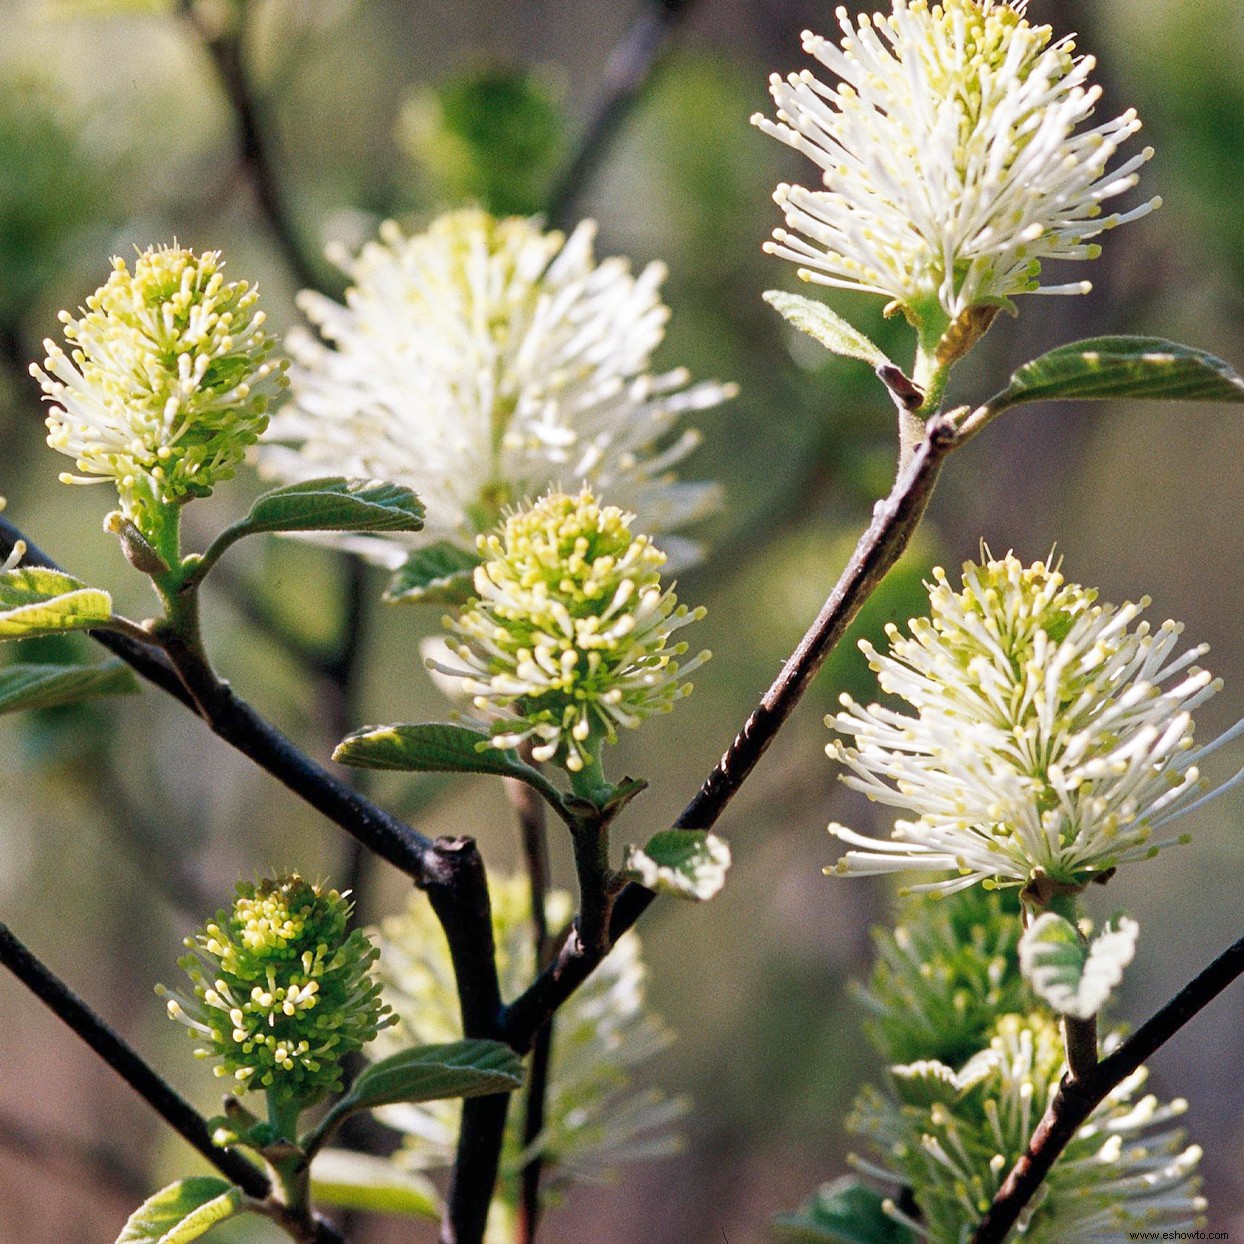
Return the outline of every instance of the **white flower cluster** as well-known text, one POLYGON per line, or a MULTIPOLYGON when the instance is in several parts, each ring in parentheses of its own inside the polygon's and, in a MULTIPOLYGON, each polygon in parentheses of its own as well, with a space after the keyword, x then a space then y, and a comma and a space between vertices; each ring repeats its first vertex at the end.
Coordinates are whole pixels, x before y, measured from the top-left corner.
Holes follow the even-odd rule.
MULTIPOLYGON (((641 516, 648 530, 662 532, 685 525, 717 505, 717 488, 708 484, 676 482, 670 470, 699 442, 695 431, 669 436, 680 414, 716 405, 733 394, 733 386, 707 383, 687 387, 687 372, 649 373, 651 355, 662 339, 668 314, 657 293, 665 270, 652 263, 636 278, 624 259, 593 259, 594 224, 583 222, 568 239, 523 218, 498 219, 475 209, 439 217, 425 232, 408 237, 392 222, 354 259, 334 256, 353 282, 344 307, 314 292, 303 293, 299 304, 325 339, 292 335, 294 402, 273 420, 262 462, 275 475, 296 481, 330 473, 389 480, 412 488, 427 505, 427 525, 414 544, 448 540, 466 549, 495 526, 505 508, 531 499, 553 486, 583 483, 641 516)), ((388 536, 351 542, 378 562, 397 567, 411 548, 409 537, 388 536)))
POLYGON ((910 870, 953 875, 915 888, 952 892, 979 881, 1038 886, 1049 884, 1077 889, 1121 864, 1148 858, 1177 839, 1154 842, 1152 833, 1186 810, 1198 786, 1198 760, 1234 732, 1198 751, 1194 749, 1192 712, 1222 685, 1193 664, 1205 646, 1174 654, 1182 626, 1168 620, 1155 632, 1137 618, 1147 604, 1096 605, 1094 592, 1066 582, 1057 569, 1040 562, 1026 568, 1010 554, 1005 559, 965 565, 962 592, 955 593, 940 567, 930 588, 931 618, 912 620, 910 639, 890 625, 888 656, 862 644, 883 689, 915 708, 915 716, 876 704, 864 708, 844 695, 843 710, 826 723, 854 740, 854 747, 835 741, 827 750, 851 771, 843 780, 876 801, 908 811, 913 819, 896 821, 891 841, 873 840, 835 823, 830 832, 854 847, 828 873, 855 875, 910 870))
POLYGON ((841 81, 828 87, 808 71, 770 79, 779 119, 752 118, 761 129, 806 155, 824 171, 822 190, 782 184, 773 196, 785 213, 788 229, 777 229, 766 250, 801 264, 800 276, 817 283, 885 294, 920 324, 938 307, 951 322, 972 306, 1008 307, 1017 293, 1086 293, 1090 284, 1041 285, 1043 261, 1094 258, 1100 249, 1089 240, 1160 205, 1156 198, 1128 212, 1103 214, 1102 203, 1130 189, 1152 151, 1144 150, 1111 170, 1108 166, 1121 144, 1141 127, 1133 110, 1096 127, 1076 131, 1093 113, 1102 91, 1087 82, 1095 60, 1074 56, 1071 38, 1053 41, 1050 27, 1030 25, 1024 16, 1026 0, 893 0, 893 13, 852 20, 839 8, 842 46, 805 31, 802 46, 841 81))

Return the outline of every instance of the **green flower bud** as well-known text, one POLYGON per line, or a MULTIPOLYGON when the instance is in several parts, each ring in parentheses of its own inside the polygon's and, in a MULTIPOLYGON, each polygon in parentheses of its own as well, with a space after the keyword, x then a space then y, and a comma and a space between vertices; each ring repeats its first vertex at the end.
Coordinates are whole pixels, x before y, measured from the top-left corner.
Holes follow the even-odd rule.
POLYGON ((338 892, 312 884, 295 875, 239 884, 232 910, 220 912, 186 943, 192 952, 178 961, 194 985, 192 999, 157 986, 157 993, 167 998, 169 1016, 187 1025, 198 1044, 197 1057, 217 1059, 216 1075, 233 1077, 243 1089, 261 1088, 285 1102, 309 1104, 323 1093, 342 1088, 341 1059, 368 1042, 394 1019, 380 999, 380 986, 371 976, 378 952, 361 929, 346 933, 352 905, 338 892))
POLYGON ((44 366, 30 368, 53 405, 47 420, 49 446, 75 459, 80 475, 62 473, 64 483, 115 482, 123 512, 148 538, 165 528, 160 510, 209 493, 217 482, 228 479, 266 426, 269 401, 284 383, 284 361, 270 358, 276 340, 264 330, 265 315, 256 308, 258 292, 245 282, 225 282, 219 252, 196 253, 176 246, 151 248, 139 254, 131 274, 124 260, 115 257, 109 281, 88 298, 80 318, 60 313, 70 354, 48 339, 44 366))
POLYGON ((576 774, 595 763, 602 740, 615 741, 617 727, 636 727, 646 716, 667 711, 692 688, 680 679, 710 657, 705 651, 680 667, 676 659, 688 650, 686 643, 669 644, 672 632, 705 616, 702 608, 689 612, 659 580, 665 557, 645 536, 631 534, 632 515, 599 503, 586 488, 576 496, 551 492, 530 508, 510 515, 497 534, 480 538, 478 547, 486 560, 475 572, 475 598, 457 619, 446 618, 446 627, 463 642, 448 644, 466 668, 456 669, 431 662, 432 668, 461 679, 478 708, 497 711, 505 717, 493 726, 493 743, 507 749, 531 738, 536 760, 553 762, 576 774))

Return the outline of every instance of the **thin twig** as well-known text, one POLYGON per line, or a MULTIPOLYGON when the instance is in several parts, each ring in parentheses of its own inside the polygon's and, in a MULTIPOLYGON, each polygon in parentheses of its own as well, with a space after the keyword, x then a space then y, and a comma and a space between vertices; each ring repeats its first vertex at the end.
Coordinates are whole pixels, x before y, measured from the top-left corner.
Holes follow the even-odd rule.
POLYGON ((205 1119, 161 1077, 84 1002, 38 959, 4 924, 0 923, 0 961, 134 1089, 167 1123, 220 1172, 254 1198, 265 1198, 270 1190, 266 1176, 240 1155, 215 1145, 205 1119))
POLYGON ((562 229, 572 224, 578 202, 604 160, 608 150, 667 50, 672 36, 691 11, 696 0, 645 0, 644 7, 620 42, 613 48, 605 67, 601 97, 575 152, 562 172, 549 199, 547 214, 551 224, 562 229))
POLYGON ((281 190, 273 156, 266 138, 259 104, 253 92, 246 68, 242 34, 244 17, 239 15, 237 30, 214 31, 205 24, 194 0, 180 0, 179 7, 181 14, 209 54, 221 86, 234 114, 241 159, 249 175, 261 211, 289 269, 303 287, 317 287, 316 271, 307 260, 281 190))
MULTIPOLYGON (((817 618, 716 767, 674 824, 681 828, 708 829, 713 826, 755 766, 866 599, 908 545, 933 492, 943 460, 959 442, 952 417, 932 419, 926 435, 888 497, 876 506, 873 519, 817 618)), ((528 1050, 535 1033, 594 969, 603 957, 572 930, 558 955, 536 982, 507 1009, 504 1032, 515 1049, 528 1050)), ((609 940, 611 944, 631 927, 656 895, 633 882, 622 891, 612 909, 609 940)))
POLYGON ((1001 1244, 1062 1152, 1105 1097, 1143 1064, 1244 971, 1244 937, 1226 950, 1105 1059, 1077 1080, 1065 1079, 1051 1100, 1027 1148, 1008 1175, 972 1237, 970 1244, 1001 1244))
MULTIPOLYGON (((550 882, 546 806, 541 796, 528 784, 512 779, 505 779, 506 794, 517 817, 530 891, 531 919, 536 974, 546 967, 555 948, 548 926, 547 901, 550 882)), ((551 1054, 553 1020, 549 1020, 535 1037, 524 1100, 523 1145, 527 1150, 539 1136, 544 1126, 551 1054)), ((520 1171, 520 1193, 518 1211, 518 1244, 534 1244, 540 1216, 540 1185, 543 1163, 540 1153, 534 1153, 520 1171)), ((520 745, 520 755, 526 763, 536 765, 529 741, 520 745)))

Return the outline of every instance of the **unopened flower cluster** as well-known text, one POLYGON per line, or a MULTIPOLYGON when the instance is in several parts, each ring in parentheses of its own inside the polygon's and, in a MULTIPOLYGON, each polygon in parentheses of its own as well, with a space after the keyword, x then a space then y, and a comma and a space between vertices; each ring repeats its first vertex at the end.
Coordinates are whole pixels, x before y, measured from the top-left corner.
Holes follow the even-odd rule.
MULTIPOLYGON (((670 471, 699 441, 693 430, 669 438, 680 414, 717 405, 734 389, 710 382, 689 387, 684 369, 653 375, 650 356, 662 339, 668 312, 658 296, 664 268, 652 263, 635 277, 624 259, 593 259, 594 224, 585 221, 567 238, 522 218, 498 219, 475 209, 442 215, 423 233, 408 237, 392 222, 352 260, 340 253, 334 256, 353 281, 344 306, 309 291, 298 302, 326 339, 292 335, 294 402, 273 420, 263 461, 272 473, 294 480, 332 473, 381 478, 410 487, 427 503, 428 523, 418 543, 446 539, 466 549, 495 526, 505 508, 541 494, 551 486, 584 482, 641 517, 649 531, 665 531, 688 523, 717 504, 713 485, 675 482, 670 471)), ((396 538, 355 540, 352 546, 393 567, 410 551, 396 538)))
POLYGON ((683 677, 709 657, 707 651, 679 666, 687 644, 669 642, 673 632, 705 615, 702 608, 690 612, 659 579, 665 556, 646 536, 631 533, 632 515, 599 503, 587 489, 574 496, 552 492, 528 509, 509 515, 499 532, 479 540, 484 560, 473 576, 477 595, 456 618, 446 618, 450 649, 463 667, 436 666, 444 673, 460 677, 479 708, 502 715, 493 725, 493 744, 507 749, 531 739, 535 758, 578 772, 593 762, 602 741, 614 741, 618 727, 633 727, 652 714, 667 711, 691 690, 683 677))
MULTIPOLYGON (((545 1196, 573 1182, 599 1182, 624 1163, 667 1155, 679 1146, 671 1126, 688 1109, 685 1100, 634 1085, 634 1074, 671 1041, 673 1035, 647 1003, 647 973, 638 936, 632 934, 618 942, 598 968, 559 1011, 552 1049, 544 1127, 538 1139, 526 1148, 522 1135, 523 1109, 512 1108, 508 1117, 499 1201, 517 1202, 520 1168, 536 1149, 545 1163, 545 1196)), ((404 913, 384 921, 379 937, 379 972, 399 1022, 376 1041, 376 1056, 395 1053, 414 1044, 458 1040, 463 1035, 452 966, 444 935, 424 897, 415 895, 404 913)), ((523 876, 490 875, 491 910, 502 996, 513 999, 528 986, 536 970, 529 881, 523 876)), ((458 1100, 386 1107, 379 1112, 384 1122, 405 1134, 403 1147, 392 1159, 400 1166, 420 1170, 453 1164, 461 1109, 458 1100)), ((570 894, 556 889, 546 897, 547 926, 561 928, 574 913, 570 894)))
POLYGON ((1194 663, 1204 646, 1176 653, 1182 626, 1167 620, 1154 632, 1139 616, 1149 601, 1119 606, 1095 603, 1095 592, 1067 582, 1056 568, 1040 561, 1027 568, 1010 556, 966 567, 958 593, 939 567, 930 588, 931 617, 913 620, 909 638, 890 625, 888 655, 862 644, 883 690, 908 702, 915 715, 877 704, 863 707, 844 695, 843 710, 826 723, 855 743, 832 743, 827 751, 851 771, 842 780, 875 800, 910 814, 896 822, 890 841, 871 839, 835 823, 830 831, 853 847, 831 871, 845 876, 909 870, 952 875, 914 888, 953 891, 980 881, 1031 886, 1026 896, 1042 903, 1049 885, 1077 889, 1120 865, 1148 858, 1180 838, 1154 839, 1154 833, 1185 809, 1198 787, 1198 761, 1207 749, 1194 750, 1192 711, 1221 686, 1194 663))
POLYGON ((1075 57, 1071 38, 1054 41, 1049 27, 1030 24, 1024 15, 1027 0, 894 0, 891 14, 851 18, 840 8, 841 46, 807 31, 802 46, 840 81, 826 86, 809 71, 770 79, 779 119, 752 118, 759 127, 815 161, 823 173, 823 189, 781 184, 774 195, 787 220, 766 248, 801 265, 800 275, 812 282, 884 294, 916 322, 954 320, 971 307, 1007 307, 1018 293, 1086 293, 1089 283, 1042 285, 1044 261, 1093 259, 1100 249, 1089 240, 1158 206, 1157 198, 1126 212, 1103 214, 1102 203, 1132 188, 1149 149, 1109 169, 1118 148, 1141 127, 1134 111, 1076 133, 1093 113, 1102 91, 1087 81, 1095 63, 1091 57, 1075 57))
POLYGON ((216 1075, 232 1077, 242 1089, 263 1089, 286 1101, 305 1102, 342 1087, 341 1059, 364 1045, 394 1019, 380 1000, 380 987, 371 974, 378 952, 361 930, 346 932, 351 905, 342 895, 294 876, 239 884, 234 904, 186 942, 192 953, 178 961, 194 985, 192 998, 160 988, 172 1017, 187 1025, 198 1044, 196 1055, 217 1060, 216 1075))
POLYGON ((61 475, 67 483, 115 481, 124 514, 150 533, 152 511, 209 493, 216 483, 229 478, 266 426, 268 403, 283 383, 283 363, 271 357, 275 341, 265 330, 256 290, 245 282, 226 282, 218 252, 200 254, 176 246, 150 248, 137 256, 132 273, 122 258, 114 259, 110 280, 89 298, 80 318, 61 312, 69 354, 49 339, 44 367, 31 367, 51 403, 48 445, 73 458, 81 475, 61 475))

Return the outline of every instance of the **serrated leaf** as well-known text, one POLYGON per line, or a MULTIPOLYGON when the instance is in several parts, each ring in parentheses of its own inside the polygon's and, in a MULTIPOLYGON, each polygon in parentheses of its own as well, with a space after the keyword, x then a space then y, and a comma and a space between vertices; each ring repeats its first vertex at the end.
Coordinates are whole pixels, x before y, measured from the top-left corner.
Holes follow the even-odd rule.
POLYGON ((241 534, 272 532, 330 531, 363 532, 420 531, 423 525, 424 506, 410 489, 389 482, 331 477, 292 484, 267 493, 256 500, 248 515, 233 529, 241 534))
POLYGON ((16 663, 0 668, 0 713, 50 708, 110 695, 138 693, 139 685, 131 669, 123 661, 113 660, 95 666, 31 663, 16 663))
POLYGON ((353 1111, 398 1103, 412 1103, 461 1097, 470 1097, 513 1091, 523 1085, 523 1062, 509 1046, 497 1041, 475 1039, 416 1047, 369 1065, 356 1079, 337 1109, 353 1111))
POLYGON ((1057 1012, 1079 1019, 1087 1019, 1098 1013, 1122 978, 1125 968, 1133 960, 1139 929, 1138 923, 1124 916, 1117 917, 1087 946, 1077 930, 1069 921, 1053 912, 1046 912, 1036 919, 1025 932, 1019 944, 1019 956, 1022 973, 1037 994, 1057 1012))
POLYGON ((1025 402, 1052 399, 1074 400, 1120 398, 1244 402, 1244 380, 1224 361, 1201 350, 1157 338, 1113 336, 1088 339, 1059 347, 1024 365, 1013 374, 1008 388, 988 403, 998 410, 1025 402))
POLYGON ((325 1149, 314 1158, 310 1170, 312 1196, 315 1201, 342 1208, 408 1215, 437 1221, 441 1214, 441 1204, 434 1184, 425 1175, 403 1169, 392 1160, 341 1149, 325 1149))
POLYGON ((88 587, 72 576, 42 567, 13 568, 0 574, 0 640, 24 638, 97 627, 109 621, 112 616, 112 603, 108 592, 88 587))
POLYGON ((394 575, 383 597, 390 603, 435 603, 449 605, 462 605, 473 593, 473 571, 480 563, 479 555, 443 541, 415 551, 394 575))
POLYGON ((782 1215, 774 1220, 778 1238, 786 1244, 917 1244, 912 1232, 885 1215, 882 1195, 853 1178, 845 1177, 821 1187, 797 1213, 782 1215))
POLYGON ((657 892, 702 901, 710 899, 722 889, 731 860, 730 848, 725 841, 706 831, 671 829, 655 834, 643 849, 633 844, 627 848, 625 869, 631 878, 657 892))
POLYGON ((240 1189, 219 1178, 202 1176, 183 1179, 166 1187, 143 1203, 129 1218, 115 1244, 185 1244, 201 1236, 213 1226, 237 1213, 242 1203, 242 1193, 240 1189))
POLYGON ((764 299, 778 311, 792 326, 810 336, 835 354, 860 360, 867 363, 875 369, 892 364, 884 352, 866 336, 822 303, 787 291, 770 290, 763 294, 764 299))

